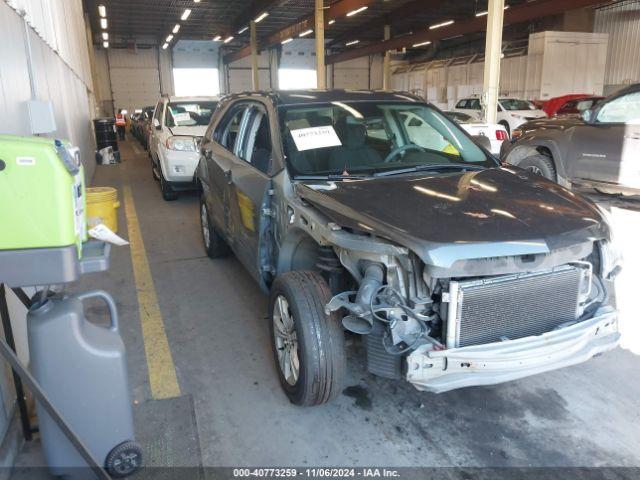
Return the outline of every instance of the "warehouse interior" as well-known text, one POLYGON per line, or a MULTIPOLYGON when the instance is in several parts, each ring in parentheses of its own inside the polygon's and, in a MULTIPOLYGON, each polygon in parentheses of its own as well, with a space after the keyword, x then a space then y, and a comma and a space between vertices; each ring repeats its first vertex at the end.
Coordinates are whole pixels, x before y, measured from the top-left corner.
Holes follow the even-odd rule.
MULTIPOLYGON (((0 375, 0 480, 67 478, 232 478, 250 476, 394 476, 400 478, 585 478, 637 478, 640 473, 640 332, 638 299, 640 211, 640 0, 0 0, 0 289, 3 371, 0 375), (451 292, 434 288, 427 306, 442 301, 441 308, 416 314, 420 294, 393 304, 400 288, 373 282, 368 302, 359 304, 374 254, 390 258, 408 251, 411 258, 444 259, 441 269, 464 265, 450 280, 462 289, 508 281, 506 265, 530 263, 551 273, 581 272, 580 299, 601 293, 600 309, 613 320, 592 329, 591 338, 613 329, 611 344, 547 336, 580 326, 577 319, 534 334, 552 347, 527 365, 525 336, 499 338, 506 348, 486 358, 480 344, 464 346, 439 327, 420 331, 424 343, 395 340, 396 311, 420 324, 452 313, 451 292), (351 274, 348 288, 334 289, 333 277, 325 277, 329 302, 311 294, 306 301, 321 304, 316 316, 336 319, 339 332, 318 342, 344 344, 342 381, 325 400, 296 401, 301 380, 307 381, 308 330, 290 332, 295 383, 289 382, 277 345, 276 308, 307 291, 304 280, 288 291, 281 276, 316 269, 351 274), (363 106, 368 102, 380 109, 408 108, 399 121, 410 135, 435 114, 458 143, 436 128, 449 160, 476 148, 492 167, 469 166, 461 172, 358 175, 350 159, 397 137, 363 106), (300 176, 290 162, 314 149, 348 147, 361 127, 362 140, 338 166, 320 181, 315 170, 300 176), (435 355, 451 352, 445 371, 457 363, 479 375, 414 381, 412 360, 431 343, 435 355), (212 168, 252 150, 255 159, 259 141, 270 142, 266 168, 247 162, 259 175, 229 169, 216 185, 212 168), (299 241, 288 260, 267 261, 289 248, 286 230, 295 224, 319 242, 299 241), (237 124, 238 145, 226 148, 230 111, 244 104, 253 105, 237 124), (80 196, 67 219, 57 205, 56 183, 80 196), (599 125, 599 115, 620 100, 631 117, 599 125), (208 211, 219 201, 221 218, 238 216, 237 225, 224 234, 208 211), (255 117, 272 120, 265 137, 255 125, 254 148, 242 147, 255 117), (377 301, 386 305, 382 343, 375 352, 369 344, 380 316, 377 301), (608 246, 596 256, 561 262, 588 243, 608 246), (90 190, 109 206, 99 221, 91 221, 90 190), (594 100, 588 108, 546 113, 553 100, 563 109, 572 101, 594 100), (58 253, 56 231, 68 223, 73 241, 58 253), (487 280, 477 272, 503 255, 505 260, 487 280), (294 135, 305 129, 321 138, 319 148, 294 135), (245 228, 252 261, 233 233, 245 228), (616 169, 615 179, 589 176, 606 166, 616 169), (322 124, 335 109, 354 118, 322 124), (372 357, 396 355, 375 372, 372 357), (408 239, 419 228, 425 255, 408 239), (236 182, 238 190, 216 194, 216 186, 236 182), (68 168, 41 173, 49 161, 68 168), (443 183, 456 175, 469 175, 451 187, 443 183), (365 248, 373 249, 356 263, 349 259, 365 248), (396 372, 386 378, 378 373, 391 364, 396 372), (184 155, 176 166, 166 152, 184 155), (364 236, 385 246, 365 246, 364 236), (410 212, 415 221, 397 226, 410 212), (257 201, 252 189, 262 181, 257 201)), ((381 166, 425 152, 427 146, 413 141, 381 154, 381 166)), ((522 298, 528 308, 561 309, 561 303, 543 296, 551 280, 522 298)), ((496 319, 506 311, 495 304, 518 292, 507 289, 484 303, 496 319)), ((389 260, 383 270, 390 285, 393 270, 405 264, 389 260)), ((408 277, 436 281, 437 274, 412 272, 408 277)), ((543 321, 536 309, 525 316, 543 321)), ((477 328, 494 328, 489 318, 477 328)), ((434 367, 425 360, 414 369, 434 367)))

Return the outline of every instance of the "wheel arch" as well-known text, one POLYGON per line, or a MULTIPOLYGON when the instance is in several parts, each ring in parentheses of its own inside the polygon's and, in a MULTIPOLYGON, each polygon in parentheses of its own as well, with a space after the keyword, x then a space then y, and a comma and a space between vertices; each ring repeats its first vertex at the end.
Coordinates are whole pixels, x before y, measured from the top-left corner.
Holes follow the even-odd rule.
POLYGON ((548 157, 552 162, 556 171, 558 183, 564 186, 571 186, 567 179, 566 173, 562 160, 562 156, 559 148, 554 142, 548 141, 541 141, 534 144, 518 145, 506 156, 506 162, 512 165, 518 166, 522 160, 530 156, 542 154, 548 157))
POLYGON ((320 271, 317 267, 321 249, 320 245, 306 232, 299 228, 291 228, 287 232, 279 248, 276 266, 277 271, 277 275, 293 271, 320 271))

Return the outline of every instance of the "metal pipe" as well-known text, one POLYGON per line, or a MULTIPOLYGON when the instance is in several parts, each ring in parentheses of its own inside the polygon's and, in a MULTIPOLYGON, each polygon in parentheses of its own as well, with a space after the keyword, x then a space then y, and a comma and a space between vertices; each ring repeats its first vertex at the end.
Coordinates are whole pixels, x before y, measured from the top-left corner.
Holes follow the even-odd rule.
POLYGON ((504 0, 489 0, 487 20, 487 27, 484 72, 484 82, 482 100, 483 110, 485 122, 493 124, 497 122, 497 107, 500 84, 500 67, 502 52, 502 36, 504 16, 504 0))
POLYGON ((255 21, 250 21, 250 34, 251 56, 252 78, 252 84, 254 92, 260 90, 259 80, 258 59, 258 51, 257 38, 256 25, 255 21))
MULTIPOLYGON (((384 55, 383 72, 383 90, 391 90, 391 51, 387 50, 384 55)), ((384 40, 391 40, 391 25, 384 25, 384 40)))
POLYGON ((325 53, 325 32, 324 9, 324 0, 315 0, 315 27, 316 49, 317 88, 322 90, 326 89, 326 76, 325 53))

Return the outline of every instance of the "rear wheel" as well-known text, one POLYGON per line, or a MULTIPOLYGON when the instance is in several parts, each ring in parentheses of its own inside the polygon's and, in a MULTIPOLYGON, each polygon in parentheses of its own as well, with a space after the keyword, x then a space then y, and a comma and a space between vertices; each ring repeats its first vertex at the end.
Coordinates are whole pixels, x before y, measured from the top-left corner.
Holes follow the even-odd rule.
POLYGON ((217 258, 225 256, 229 254, 230 250, 228 246, 222 237, 214 227, 210 220, 204 197, 201 194, 200 205, 200 210, 201 228, 205 250, 207 254, 210 258, 217 258))
POLYGON ((320 275, 314 272, 287 272, 276 279, 271 292, 270 303, 270 327, 273 351, 281 386, 292 403, 302 406, 312 406, 327 403, 341 393, 346 365, 344 338, 344 332, 336 314, 327 315, 324 310, 331 297, 328 285, 320 275))
POLYGON ((519 161, 518 166, 530 172, 548 179, 552 181, 557 181, 557 173, 552 159, 545 155, 541 154, 537 154, 524 158, 520 163, 519 161))

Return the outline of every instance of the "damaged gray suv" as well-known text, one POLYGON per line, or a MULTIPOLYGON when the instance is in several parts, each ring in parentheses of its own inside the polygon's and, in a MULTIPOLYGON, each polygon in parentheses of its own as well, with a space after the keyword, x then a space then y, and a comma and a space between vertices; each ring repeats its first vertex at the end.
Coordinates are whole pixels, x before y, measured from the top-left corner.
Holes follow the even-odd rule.
POLYGON ((589 201, 541 177, 512 166, 503 166, 438 109, 411 95, 396 93, 333 91, 298 91, 283 93, 254 93, 234 95, 222 100, 203 139, 197 177, 202 190, 200 215, 205 249, 210 258, 233 252, 270 297, 271 340, 281 385, 293 404, 318 405, 340 393, 345 372, 345 330, 363 337, 368 371, 376 375, 408 381, 421 391, 442 392, 463 387, 494 384, 581 363, 618 345, 617 315, 609 300, 608 281, 620 269, 604 214, 589 201))

